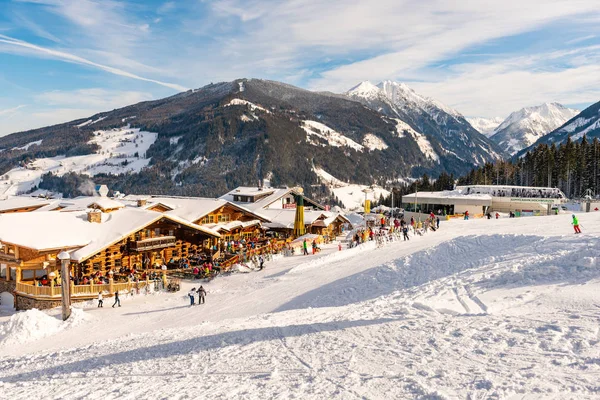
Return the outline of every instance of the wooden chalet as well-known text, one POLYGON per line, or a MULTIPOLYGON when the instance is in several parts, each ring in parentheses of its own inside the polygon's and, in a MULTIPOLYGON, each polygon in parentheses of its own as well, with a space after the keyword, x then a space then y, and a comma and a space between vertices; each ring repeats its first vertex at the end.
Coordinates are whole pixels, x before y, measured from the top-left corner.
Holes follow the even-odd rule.
MULTIPOLYGON (((131 290, 132 284, 125 274, 119 275, 121 269, 151 270, 171 258, 183 257, 209 249, 211 242, 221 236, 216 231, 195 224, 178 217, 135 208, 112 207, 112 212, 104 212, 99 209, 84 211, 61 212, 51 211, 0 215, 0 262, 4 282, 14 282, 15 304, 16 309, 41 308, 50 308, 60 304, 60 279, 52 279, 60 273, 60 263, 56 255, 65 249, 71 256, 70 267, 73 287, 72 300, 85 300, 96 297, 99 291, 111 294, 118 290, 131 290), (104 277, 109 283, 98 284, 98 277, 104 277), (90 283, 81 284, 89 279, 90 283)), ((143 286, 146 282, 141 281, 137 284, 143 286)))
POLYGON ((220 199, 187 197, 163 197, 157 196, 149 197, 129 196, 130 201, 135 201, 136 206, 144 209, 182 218, 197 225, 203 226, 218 232, 221 236, 219 240, 215 239, 213 245, 228 241, 263 237, 264 231, 261 224, 270 221, 267 217, 257 212, 246 208, 241 205, 220 199))

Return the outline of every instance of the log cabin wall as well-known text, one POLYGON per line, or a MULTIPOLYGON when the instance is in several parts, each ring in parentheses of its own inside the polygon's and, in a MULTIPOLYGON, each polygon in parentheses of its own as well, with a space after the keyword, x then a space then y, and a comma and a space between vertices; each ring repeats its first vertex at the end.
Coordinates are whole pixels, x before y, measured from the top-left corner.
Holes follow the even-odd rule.
POLYGON ((203 249, 203 242, 208 241, 206 236, 189 228, 183 227, 173 222, 166 220, 162 220, 148 226, 133 233, 126 238, 104 249, 75 267, 76 276, 79 277, 98 272, 105 274, 111 269, 118 270, 122 267, 141 269, 153 267, 167 262, 172 258, 177 259, 181 257, 187 257, 196 251, 203 249), (163 237, 172 236, 176 237, 175 245, 167 247, 145 251, 129 250, 130 244, 146 239, 163 237))
POLYGON ((235 208, 228 205, 225 205, 214 211, 193 222, 199 225, 210 224, 229 223, 227 222, 235 221, 246 222, 257 218, 255 217, 235 208))

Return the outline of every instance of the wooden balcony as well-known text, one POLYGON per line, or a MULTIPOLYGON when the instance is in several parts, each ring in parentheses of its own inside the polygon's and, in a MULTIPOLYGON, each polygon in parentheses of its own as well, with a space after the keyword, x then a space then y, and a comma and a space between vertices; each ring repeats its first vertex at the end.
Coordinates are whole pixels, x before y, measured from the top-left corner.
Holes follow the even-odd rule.
MULTIPOLYGON (((136 283, 132 282, 126 282, 122 283, 102 284, 76 285, 71 285, 71 298, 96 298, 101 290, 105 294, 113 295, 115 291, 119 291, 121 293, 128 292, 136 289, 136 283)), ((62 293, 61 286, 38 286, 22 282, 16 283, 16 292, 22 294, 41 299, 53 298, 60 299, 62 293)), ((137 288, 142 289, 149 283, 145 281, 139 281, 137 284, 137 288)))
POLYGON ((129 250, 132 251, 140 252, 166 248, 175 246, 177 241, 174 236, 163 236, 165 237, 150 238, 137 241, 130 243, 129 250))

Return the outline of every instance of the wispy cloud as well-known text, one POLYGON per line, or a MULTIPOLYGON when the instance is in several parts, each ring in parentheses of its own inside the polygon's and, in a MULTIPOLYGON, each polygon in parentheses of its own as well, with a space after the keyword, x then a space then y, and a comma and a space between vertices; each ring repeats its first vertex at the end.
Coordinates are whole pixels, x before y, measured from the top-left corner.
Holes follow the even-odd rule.
POLYGON ((18 110, 23 108, 27 106, 25 105, 20 105, 12 108, 1 110, 0 111, 0 117, 5 117, 10 116, 16 113, 18 110))
POLYGON ((87 88, 68 91, 54 91, 46 92, 35 95, 35 102, 49 106, 56 106, 62 108, 70 108, 107 109, 134 104, 139 102, 153 99, 151 93, 134 91, 116 91, 99 88, 87 88))
MULTIPOLYGON (((311 89, 341 92, 366 79, 374 81, 389 79, 405 81, 427 95, 448 103, 467 115, 501 115, 521 107, 543 101, 588 102, 598 100, 596 66, 600 64, 594 44, 600 44, 600 11, 596 0, 480 0, 476 1, 418 0, 380 0, 373 2, 338 0, 291 0, 283 2, 264 0, 159 1, 147 2, 120 0, 18 0, 16 9, 26 20, 11 19, 22 27, 0 36, 0 51, 39 59, 50 58, 95 69, 93 86, 123 86, 122 79, 107 79, 102 72, 131 79, 129 89, 150 93, 155 97, 213 82, 244 77, 254 77, 281 80, 311 89)), ((119 99, 94 100, 95 94, 81 89, 76 98, 91 97, 89 106, 65 105, 61 94, 44 89, 28 88, 33 94, 17 103, 39 102, 43 99, 66 115, 69 109, 101 110, 119 99)))
POLYGON ((94 67, 113 74, 134 79, 153 83, 180 91, 188 90, 184 86, 143 77, 120 69, 97 63, 73 54, 40 46, 0 34, 0 43, 5 43, 12 46, 21 47, 43 55, 58 59, 67 62, 75 63, 94 67))

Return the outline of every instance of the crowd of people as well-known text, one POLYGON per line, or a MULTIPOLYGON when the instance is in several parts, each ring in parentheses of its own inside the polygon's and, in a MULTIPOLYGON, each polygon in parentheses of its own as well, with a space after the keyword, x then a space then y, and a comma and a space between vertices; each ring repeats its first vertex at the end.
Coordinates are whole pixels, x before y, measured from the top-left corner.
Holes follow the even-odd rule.
POLYGON ((488 194, 494 197, 508 197, 531 198, 550 198, 557 199, 564 198, 564 196, 560 190, 555 188, 550 189, 528 188, 496 188, 468 187, 465 194, 488 194))

